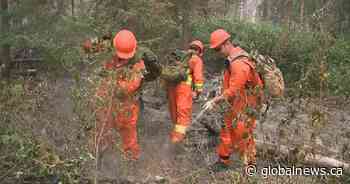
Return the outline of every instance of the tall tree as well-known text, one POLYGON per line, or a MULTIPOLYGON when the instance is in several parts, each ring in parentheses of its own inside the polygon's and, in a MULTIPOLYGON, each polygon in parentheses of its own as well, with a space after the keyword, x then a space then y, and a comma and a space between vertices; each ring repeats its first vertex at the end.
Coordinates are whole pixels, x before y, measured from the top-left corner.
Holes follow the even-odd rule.
POLYGON ((190 12, 192 11, 193 3, 192 1, 182 0, 176 0, 178 1, 174 1, 176 8, 177 21, 180 26, 181 24, 181 38, 180 42, 181 47, 186 47, 188 44, 191 38, 191 34, 190 17, 191 16, 190 12))
MULTIPOLYGON (((10 27, 10 19, 8 9, 8 0, 1 0, 1 12, 2 10, 1 19, 1 32, 5 37, 5 39, 7 34, 8 35, 10 27)), ((11 61, 10 54, 10 45, 6 42, 1 45, 1 59, 2 63, 0 63, 0 64, 4 66, 4 70, 3 74, 5 78, 9 78, 10 74, 9 68, 10 66, 10 59, 11 61)))
POLYGON ((270 21, 272 17, 272 14, 273 8, 271 0, 264 0, 262 4, 263 14, 262 16, 263 20, 268 21, 270 21))
POLYGON ((305 4, 305 0, 300 0, 300 24, 303 24, 304 22, 304 18, 305 4))
POLYGON ((245 5, 244 7, 245 4, 244 1, 246 0, 240 0, 239 3, 239 18, 242 20, 245 16, 245 11, 244 13, 245 9, 245 5))
POLYGON ((128 0, 121 0, 121 7, 124 11, 128 11, 129 8, 128 3, 129 3, 128 0))
POLYGON ((65 6, 65 1, 63 0, 58 0, 56 1, 57 5, 57 15, 63 15, 65 12, 66 11, 65 6))
POLYGON ((289 29, 292 17, 293 9, 293 0, 285 0, 284 2, 283 0, 281 4, 282 6, 281 10, 283 10, 282 15, 283 15, 282 18, 283 24, 287 25, 288 29, 289 29))
POLYGON ((196 3, 194 4, 196 4, 198 8, 197 11, 200 16, 205 16, 203 17, 207 18, 209 17, 209 13, 211 13, 207 10, 209 10, 209 1, 211 0, 198 0, 194 2, 196 3))
POLYGON ((184 0, 182 4, 182 37, 183 37, 182 44, 185 48, 189 42, 191 38, 191 33, 190 18, 190 14, 192 6, 190 1, 188 1, 184 0), (190 9, 185 9, 188 8, 190 9))
POLYGON ((232 1, 233 5, 232 6, 232 10, 230 11, 233 11, 233 14, 235 17, 239 17, 239 13, 240 1, 232 1))
POLYGON ((71 10, 72 16, 74 16, 75 8, 75 0, 71 0, 71 10))
POLYGON ((234 9, 231 10, 232 6, 231 8, 231 3, 236 3, 231 1, 231 0, 225 0, 224 3, 225 7, 224 8, 224 13, 226 16, 229 12, 230 11, 237 11, 234 9))

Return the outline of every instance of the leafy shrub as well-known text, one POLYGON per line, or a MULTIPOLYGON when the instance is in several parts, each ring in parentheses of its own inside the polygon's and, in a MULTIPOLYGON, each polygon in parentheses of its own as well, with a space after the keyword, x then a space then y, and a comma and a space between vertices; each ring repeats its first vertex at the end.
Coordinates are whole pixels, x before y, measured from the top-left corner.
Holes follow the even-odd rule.
MULTIPOLYGON (((325 77, 324 85, 329 87, 331 94, 336 95, 344 95, 349 96, 350 85, 350 81, 347 76, 349 76, 350 58, 350 42, 343 39, 336 39, 329 36, 329 34, 318 32, 303 32, 305 31, 289 32, 281 27, 265 23, 255 24, 244 22, 228 17, 219 18, 215 17, 214 18, 197 20, 193 22, 193 28, 192 32, 194 37, 202 40, 209 44, 210 33, 218 28, 222 28, 231 33, 232 41, 248 51, 252 49, 257 49, 263 54, 269 55, 276 59, 278 65, 283 72, 286 82, 288 88, 297 88, 307 95, 317 95, 322 83, 325 77), (323 61, 327 67, 325 71, 321 69, 323 61)), ((216 54, 212 51, 208 49, 205 55, 205 60, 208 68, 222 68, 223 62, 214 63, 209 61, 217 60, 216 54)))
POLYGON ((328 80, 329 88, 335 95, 342 95, 350 96, 350 77, 349 79, 350 73, 350 41, 340 40, 338 40, 333 47, 331 47, 328 51, 327 56, 328 66, 329 76, 328 80))

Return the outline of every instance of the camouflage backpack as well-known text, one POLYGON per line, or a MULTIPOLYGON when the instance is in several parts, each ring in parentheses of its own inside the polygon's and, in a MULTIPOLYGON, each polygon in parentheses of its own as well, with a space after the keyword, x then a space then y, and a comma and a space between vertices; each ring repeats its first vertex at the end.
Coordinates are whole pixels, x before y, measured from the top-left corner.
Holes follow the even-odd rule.
POLYGON ((168 55, 166 65, 162 68, 161 77, 164 81, 170 84, 176 84, 187 79, 188 63, 187 61, 192 57, 192 53, 190 52, 179 50, 175 50, 168 55))
POLYGON ((238 53, 230 57, 231 62, 239 57, 249 57, 254 63, 255 61, 256 69, 264 83, 264 89, 268 96, 272 97, 273 98, 281 98, 283 97, 285 85, 284 84, 283 74, 277 66, 275 60, 268 56, 266 56, 259 54, 257 50, 253 50, 250 54, 244 51, 238 53))
POLYGON ((133 59, 133 60, 137 62, 141 60, 141 58, 144 62, 145 67, 144 76, 145 81, 152 81, 156 79, 160 76, 161 70, 161 66, 157 57, 149 48, 140 46, 140 47, 137 48, 137 51, 133 59))

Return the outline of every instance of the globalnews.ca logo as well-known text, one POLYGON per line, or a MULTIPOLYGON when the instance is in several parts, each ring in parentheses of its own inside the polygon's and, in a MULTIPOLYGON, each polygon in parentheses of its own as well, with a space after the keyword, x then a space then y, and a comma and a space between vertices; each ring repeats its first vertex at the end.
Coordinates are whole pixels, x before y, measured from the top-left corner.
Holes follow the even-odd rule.
POLYGON ((297 167, 293 166, 291 167, 286 167, 279 165, 275 167, 272 166, 264 167, 258 170, 255 165, 251 165, 246 167, 245 171, 248 176, 253 176, 257 174, 260 174, 265 178, 269 176, 342 176, 343 174, 343 168, 341 167, 328 168, 324 167, 297 167))

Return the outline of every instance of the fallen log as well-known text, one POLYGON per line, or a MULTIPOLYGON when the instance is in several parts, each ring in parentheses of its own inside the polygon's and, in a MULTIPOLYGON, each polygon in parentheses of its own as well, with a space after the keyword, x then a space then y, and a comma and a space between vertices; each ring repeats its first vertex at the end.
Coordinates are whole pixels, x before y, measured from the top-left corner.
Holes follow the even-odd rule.
MULTIPOLYGON (((258 151, 267 151, 268 153, 272 153, 276 155, 280 155, 287 158, 289 157, 293 157, 299 161, 303 162, 303 163, 329 167, 342 167, 347 170, 350 166, 347 162, 335 159, 335 158, 324 156, 320 154, 315 153, 311 150, 314 150, 312 146, 307 145, 303 145, 303 149, 301 150, 295 147, 290 147, 283 145, 278 145, 268 142, 260 140, 255 140, 258 151)), ((193 122, 191 128, 194 129, 193 125, 199 123, 204 126, 207 130, 214 135, 218 136, 220 132, 207 124, 207 122, 200 120, 206 115, 206 110, 202 109, 195 117, 192 122, 193 122)), ((339 152, 327 149, 326 149, 325 153, 331 153, 336 156, 339 152)))
POLYGON ((18 59, 14 59, 13 62, 16 63, 31 62, 42 62, 43 60, 43 58, 16 58, 18 59))
MULTIPOLYGON (((280 155, 280 157, 287 157, 289 156, 294 157, 298 157, 299 161, 303 162, 303 163, 321 166, 332 167, 342 167, 347 170, 348 169, 350 169, 350 164, 344 161, 339 160, 331 157, 320 155, 322 154, 315 154, 311 151, 312 147, 308 145, 303 146, 304 150, 302 151, 294 147, 291 147, 283 145, 279 145, 272 143, 260 140, 255 140, 258 152, 265 152, 276 155, 280 155)), ((219 132, 216 131, 215 130, 210 128, 208 131, 211 132, 215 131, 213 135, 219 135, 219 132)), ((337 153, 336 151, 328 150, 326 152, 337 153)), ((205 128, 207 128, 206 125, 205 128)))
MULTIPOLYGON (((333 167, 342 167, 345 169, 350 169, 349 167, 350 165, 344 161, 338 160, 334 158, 325 156, 318 154, 314 154, 310 151, 309 153, 306 148, 305 151, 300 154, 304 157, 299 161, 306 163, 307 164, 311 164, 320 166, 333 167)), ((268 152, 277 154, 285 156, 290 155, 296 156, 298 155, 295 155, 300 153, 300 151, 296 152, 296 148, 290 147, 283 145, 277 145, 272 143, 266 142, 260 140, 256 140, 256 145, 258 150, 263 151, 268 151, 268 152)))

